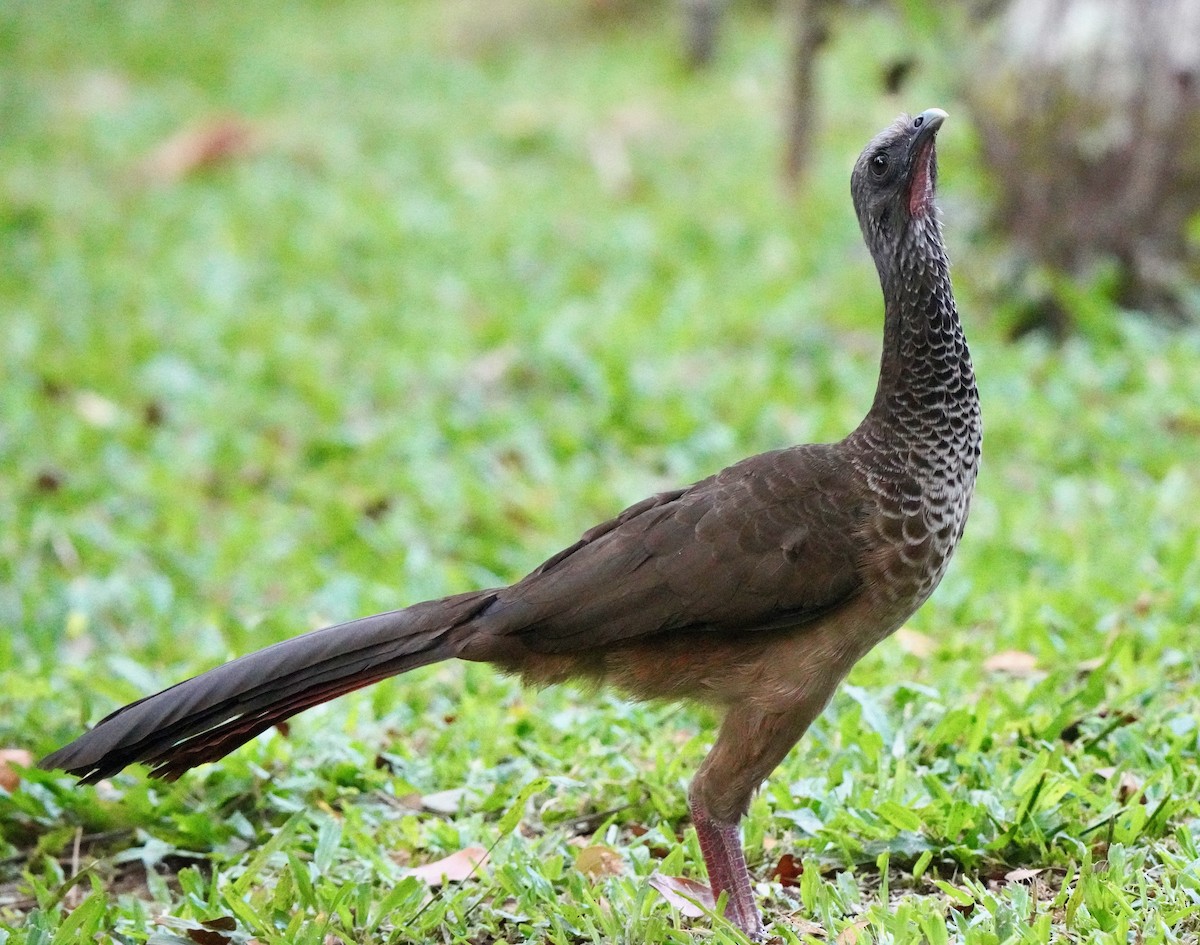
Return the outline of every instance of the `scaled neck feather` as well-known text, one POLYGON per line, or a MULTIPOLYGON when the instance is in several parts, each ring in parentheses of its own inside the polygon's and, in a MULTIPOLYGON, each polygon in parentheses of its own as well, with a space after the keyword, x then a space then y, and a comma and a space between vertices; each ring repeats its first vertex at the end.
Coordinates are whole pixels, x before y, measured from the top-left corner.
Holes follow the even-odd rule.
POLYGON ((899 239, 899 245, 891 258, 875 257, 885 300, 884 340, 879 381, 874 402, 866 422, 923 426, 948 423, 947 414, 978 413, 978 400, 972 364, 951 288, 948 262, 938 221, 932 212, 914 218, 899 239))

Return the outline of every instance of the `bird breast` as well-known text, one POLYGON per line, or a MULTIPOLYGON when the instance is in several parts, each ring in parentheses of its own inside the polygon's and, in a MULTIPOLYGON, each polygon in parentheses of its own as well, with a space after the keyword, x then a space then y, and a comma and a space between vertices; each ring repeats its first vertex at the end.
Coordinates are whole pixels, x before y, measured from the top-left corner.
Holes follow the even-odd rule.
POLYGON ((928 598, 942 578, 965 527, 977 472, 981 438, 977 411, 967 411, 954 422, 938 423, 936 432, 917 426, 901 436, 903 448, 888 452, 894 462, 867 466, 860 470, 873 500, 873 513, 866 522, 865 546, 873 550, 866 565, 870 572, 866 585, 876 588, 880 602, 894 612, 897 626, 928 598))

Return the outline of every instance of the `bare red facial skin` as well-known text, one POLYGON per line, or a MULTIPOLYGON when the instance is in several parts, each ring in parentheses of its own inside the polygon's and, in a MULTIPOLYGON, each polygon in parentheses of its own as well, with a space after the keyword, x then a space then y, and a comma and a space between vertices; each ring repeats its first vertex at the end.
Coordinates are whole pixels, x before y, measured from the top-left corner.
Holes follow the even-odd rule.
POLYGON ((915 162, 915 168, 909 186, 909 206, 910 216, 915 218, 928 212, 932 205, 933 197, 932 166, 934 155, 934 142, 930 140, 922 146, 915 162))

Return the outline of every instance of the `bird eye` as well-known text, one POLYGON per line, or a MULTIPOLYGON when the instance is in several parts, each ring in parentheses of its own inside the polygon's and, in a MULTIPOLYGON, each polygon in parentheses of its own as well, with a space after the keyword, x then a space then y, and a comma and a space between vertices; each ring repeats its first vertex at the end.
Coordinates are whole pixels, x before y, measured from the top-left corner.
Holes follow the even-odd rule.
POLYGON ((879 152, 871 158, 870 163, 871 173, 877 178, 882 178, 887 171, 890 163, 887 154, 883 152, 879 152))

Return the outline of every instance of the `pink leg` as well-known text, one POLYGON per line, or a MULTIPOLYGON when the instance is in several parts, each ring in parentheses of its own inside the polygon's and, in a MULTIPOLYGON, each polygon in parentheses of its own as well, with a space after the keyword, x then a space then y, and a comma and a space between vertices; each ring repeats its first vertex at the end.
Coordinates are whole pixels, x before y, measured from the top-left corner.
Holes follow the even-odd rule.
POLYGON ((715 898, 727 892, 727 918, 752 939, 760 942, 764 936, 763 921, 756 905, 737 827, 747 811, 754 791, 792 747, 826 703, 841 675, 819 678, 789 711, 769 713, 750 703, 735 705, 728 710, 716 741, 689 788, 689 804, 715 898))
POLYGON ((714 901, 724 892, 728 894, 726 917, 753 940, 760 941, 765 936, 762 920, 755 901, 740 839, 738 823, 726 823, 713 818, 701 804, 693 799, 690 803, 692 817, 708 873, 714 901))

